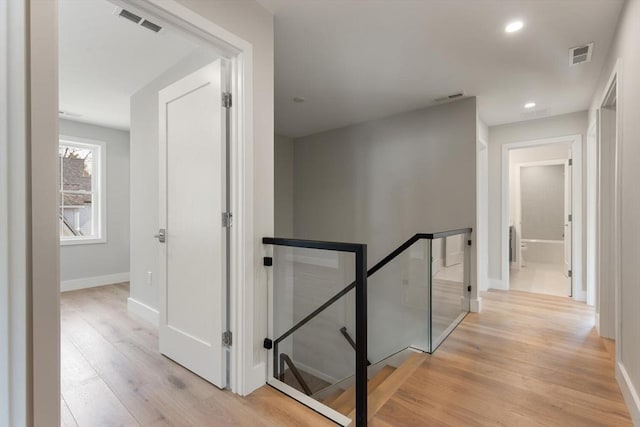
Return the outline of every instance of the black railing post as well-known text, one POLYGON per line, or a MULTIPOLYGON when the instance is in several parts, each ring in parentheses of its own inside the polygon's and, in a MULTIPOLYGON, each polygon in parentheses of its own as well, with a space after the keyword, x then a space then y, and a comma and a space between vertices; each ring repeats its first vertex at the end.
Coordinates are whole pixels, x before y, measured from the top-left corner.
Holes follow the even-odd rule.
POLYGON ((355 411, 356 418, 355 423, 356 427, 366 427, 368 415, 367 412, 367 402, 368 398, 367 393, 367 328, 367 249, 366 245, 361 245, 355 252, 356 275, 355 300, 356 307, 355 314, 356 344, 356 367, 355 378, 356 382, 355 411))

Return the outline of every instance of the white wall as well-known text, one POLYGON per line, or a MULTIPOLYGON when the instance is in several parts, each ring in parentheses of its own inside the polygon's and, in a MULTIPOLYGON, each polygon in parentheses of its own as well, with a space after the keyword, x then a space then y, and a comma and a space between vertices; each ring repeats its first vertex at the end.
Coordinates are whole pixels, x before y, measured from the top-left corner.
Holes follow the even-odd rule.
POLYGON ((620 114, 620 137, 622 154, 621 175, 622 180, 621 195, 621 232, 622 236, 620 261, 622 266, 620 304, 621 328, 618 377, 624 395, 636 425, 640 426, 640 400, 637 395, 640 390, 640 327, 640 310, 638 306, 640 299, 640 286, 638 282, 640 275, 640 224, 640 193, 637 186, 640 181, 640 143, 640 57, 637 50, 640 37, 640 0, 630 0, 626 2, 619 24, 619 27, 596 91, 590 111, 592 121, 601 102, 604 90, 617 60, 621 57, 620 95, 618 101, 618 110, 620 114))
POLYGON ((294 181, 294 140, 285 136, 275 135, 274 160, 274 168, 275 216, 275 233, 277 237, 293 237, 294 233, 294 201, 293 197, 294 181))
MULTIPOLYGON (((501 190, 502 150, 503 144, 579 134, 583 135, 583 144, 586 139, 585 135, 587 131, 587 112, 585 111, 504 125, 489 127, 489 237, 488 241, 489 247, 489 280, 493 287, 502 288, 502 279, 501 216, 502 203, 501 190)), ((583 239, 583 271, 586 265, 584 258, 586 254, 586 239, 583 239)), ((586 231, 586 221, 583 221, 583 236, 586 231)), ((583 218, 587 208, 583 207, 583 218)), ((586 168, 582 168, 584 176, 586 168)), ((582 277, 586 277, 584 271, 582 277)), ((587 151, 583 149, 583 154, 587 151)))
POLYGON ((129 132, 61 119, 59 123, 59 130, 61 135, 106 142, 107 214, 107 242, 97 244, 65 245, 60 247, 60 262, 61 290, 111 283, 121 280, 127 280, 129 271, 129 132))
POLYGON ((158 241, 153 237, 158 231, 159 197, 158 172, 159 155, 158 146, 159 119, 158 92, 163 88, 198 69, 210 63, 217 58, 216 54, 203 49, 184 59, 135 93, 131 98, 130 159, 131 190, 130 199, 131 246, 130 261, 130 297, 137 302, 156 310, 159 308, 158 267, 158 241), (152 282, 148 283, 148 272, 152 273, 152 282))

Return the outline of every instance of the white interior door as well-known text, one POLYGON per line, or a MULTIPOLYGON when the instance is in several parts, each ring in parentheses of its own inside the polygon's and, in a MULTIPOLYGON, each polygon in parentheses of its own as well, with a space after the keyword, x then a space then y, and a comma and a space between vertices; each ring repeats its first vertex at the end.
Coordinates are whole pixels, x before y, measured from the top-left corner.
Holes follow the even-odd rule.
POLYGON ((224 136, 224 110, 222 106, 222 62, 218 60, 168 86, 159 93, 160 199, 160 228, 165 229, 166 241, 160 244, 160 315, 159 344, 160 352, 219 387, 225 387, 226 359, 221 339, 225 324, 226 296, 226 233, 220 217, 226 209, 226 146, 224 136))
MULTIPOLYGON (((564 253, 565 273, 567 277, 571 277, 570 271, 572 270, 572 167, 569 160, 565 164, 565 171, 564 176, 565 180, 564 214, 564 253)), ((572 295, 572 289, 570 289, 570 295, 572 295)))

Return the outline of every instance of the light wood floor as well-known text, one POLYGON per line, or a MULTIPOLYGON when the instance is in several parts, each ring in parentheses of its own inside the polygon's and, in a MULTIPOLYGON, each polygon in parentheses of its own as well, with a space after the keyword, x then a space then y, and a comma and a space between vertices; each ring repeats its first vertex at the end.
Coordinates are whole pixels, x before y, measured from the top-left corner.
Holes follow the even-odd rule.
POLYGON ((128 314, 125 302, 129 294, 128 285, 122 284, 65 293, 61 296, 62 348, 62 425, 83 427, 146 426, 311 426, 335 425, 328 420, 269 387, 264 387, 244 399, 229 392, 220 390, 158 353, 156 328, 128 314))
POLYGON ((632 426, 630 418, 614 376, 613 356, 607 349, 607 343, 597 336, 593 323, 593 311, 584 305, 565 298, 513 291, 487 293, 483 300, 483 313, 470 313, 435 353, 427 358, 375 415, 371 426, 581 426, 632 426))
MULTIPOLYGON (((513 292, 490 292, 485 296, 483 313, 469 315, 433 355, 426 355, 417 368, 395 388, 393 394, 377 405, 370 426, 631 426, 629 415, 614 377, 613 357, 605 341, 596 336, 591 309, 565 298, 513 292)), ((328 420, 270 388, 264 387, 245 399, 216 388, 180 366, 158 354, 156 328, 126 313, 127 284, 99 288, 65 293, 61 297, 62 337, 62 402, 64 426, 270 426, 313 426, 332 425, 328 420)))

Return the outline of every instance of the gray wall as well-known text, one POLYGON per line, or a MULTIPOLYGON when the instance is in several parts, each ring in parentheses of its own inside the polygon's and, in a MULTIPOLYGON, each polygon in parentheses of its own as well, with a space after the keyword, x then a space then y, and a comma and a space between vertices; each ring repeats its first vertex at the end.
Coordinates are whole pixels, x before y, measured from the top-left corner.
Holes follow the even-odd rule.
POLYGON ((521 189, 521 216, 522 238, 527 239, 556 240, 563 240, 564 230, 564 197, 565 172, 563 165, 547 165, 543 166, 536 166, 522 167, 520 179, 521 189))
POLYGON ((218 56, 204 50, 193 54, 162 74, 131 97, 131 254, 130 295, 133 299, 154 309, 159 309, 158 266, 158 241, 153 237, 157 232, 159 207, 158 164, 159 160, 158 139, 158 119, 159 115, 158 104, 158 91, 194 71, 212 62, 218 56), (152 272, 152 282, 148 283, 147 272, 152 272))
POLYGON ((293 237, 294 233, 294 203, 293 199, 294 177, 294 143, 293 139, 287 137, 276 135, 274 141, 274 183, 275 205, 275 233, 277 237, 293 237))
MULTIPOLYGON (((502 202, 501 191, 502 145, 509 143, 580 134, 583 136, 583 158, 586 152, 584 145, 586 138, 588 113, 586 111, 504 125, 489 127, 489 248, 489 281, 502 281, 501 272, 502 265, 501 230, 502 202)), ((583 238, 583 272, 582 277, 586 279, 586 239, 583 238)), ((583 236, 586 236, 586 219, 583 223, 583 236)), ((585 181, 586 167, 583 167, 583 184, 585 181)), ((583 209, 583 218, 586 218, 586 205, 583 209)), ((587 165, 584 159, 582 165, 587 165)), ((583 201, 587 198, 583 195, 583 201)))
MULTIPOLYGON (((619 24, 618 30, 598 86, 589 115, 593 119, 601 101, 602 94, 618 58, 622 59, 620 87, 621 94, 618 103, 621 114, 621 149, 623 154, 621 169, 622 180, 621 197, 621 231, 622 236, 621 249, 622 281, 620 294, 622 327, 620 360, 631 382, 622 387, 624 393, 631 387, 640 393, 640 327, 640 311, 638 307, 640 299, 640 288, 638 281, 640 274, 640 215, 640 192, 637 187, 640 180, 640 119, 640 55, 638 55, 638 42, 640 38, 640 0, 628 0, 625 5, 619 24)), ((636 424, 640 426, 640 408, 629 399, 629 394, 625 394, 636 424)))
POLYGON ((107 147, 107 169, 106 173, 107 181, 107 242, 95 244, 67 245, 61 246, 60 253, 60 274, 62 282, 78 279, 82 279, 129 272, 129 132, 61 119, 59 123, 59 130, 61 135, 104 141, 107 147))
MULTIPOLYGON (((475 97, 452 103, 338 129, 297 139, 292 144, 286 138, 276 138, 276 229, 286 230, 292 195, 295 238, 368 243, 369 267, 417 232, 430 232, 467 227, 476 228, 476 158, 477 122, 475 97), (293 170, 293 194, 290 193, 291 170, 293 170)), ((425 279, 416 272, 425 272, 423 253, 415 246, 410 257, 406 254, 377 274, 370 282, 372 310, 370 324, 378 332, 370 336, 370 357, 378 358, 411 344, 420 345, 427 334, 423 331, 426 299, 414 302, 419 306, 407 305, 407 284, 423 290, 425 279), (375 305, 382 301, 388 307, 397 302, 397 309, 381 312, 375 305), (395 327, 401 327, 403 334, 394 334, 395 327), (414 265, 422 260, 422 267, 414 265)), ((306 370, 330 381, 350 373, 353 353, 337 331, 344 325, 353 333, 353 300, 347 296, 307 327, 304 333, 294 335, 290 343, 295 361, 306 370), (314 336, 330 343, 331 353, 313 345, 314 336)), ((295 285, 300 288, 294 299, 282 302, 279 312, 305 314, 353 280, 353 261, 338 262, 331 268, 327 267, 327 253, 309 253, 290 266, 290 262, 283 262, 275 270, 281 276, 276 289, 276 294, 289 285, 291 275, 300 276, 295 285)), ((434 243, 434 263, 442 264, 442 240, 434 243)), ((475 253, 472 253, 471 276, 475 284, 475 253)), ((291 315, 287 314, 281 321, 290 323, 291 315)))
POLYGON ((294 200, 295 220, 295 237, 300 238, 368 243, 368 262, 371 266, 396 247, 417 232, 432 232, 465 227, 476 227, 476 99, 470 98, 460 101, 375 121, 367 122, 298 139, 295 143, 294 200))

